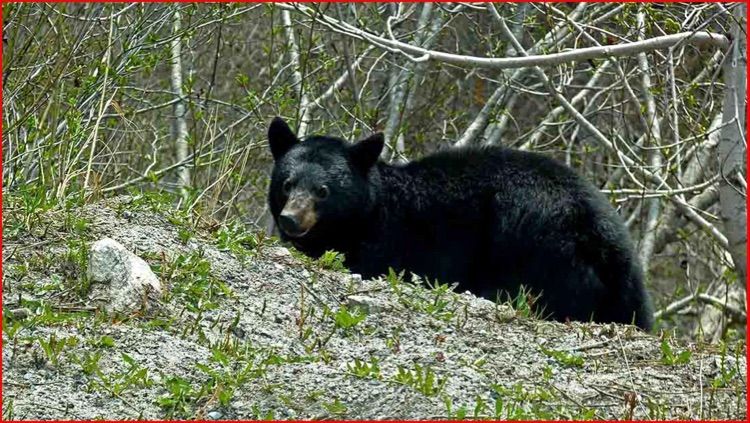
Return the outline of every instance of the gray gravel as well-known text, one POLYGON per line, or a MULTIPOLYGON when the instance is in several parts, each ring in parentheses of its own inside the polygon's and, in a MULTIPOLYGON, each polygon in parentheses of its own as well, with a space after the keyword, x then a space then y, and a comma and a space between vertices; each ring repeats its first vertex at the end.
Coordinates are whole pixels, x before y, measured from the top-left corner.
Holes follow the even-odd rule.
POLYGON ((39 289, 69 276, 59 260, 45 269, 33 269, 34 261, 63 255, 72 239, 96 240, 109 236, 156 267, 177 255, 203 251, 213 276, 226 284, 232 294, 216 301, 217 307, 197 315, 176 299, 163 302, 156 311, 133 316, 106 316, 89 311, 65 322, 28 325, 11 337, 6 328, 3 333, 3 416, 18 419, 159 419, 171 416, 211 419, 245 419, 271 416, 276 419, 340 418, 394 419, 472 417, 477 409, 480 417, 639 419, 746 419, 746 374, 745 346, 685 345, 670 339, 666 341, 674 355, 690 350, 686 363, 665 364, 662 339, 631 326, 549 322, 518 316, 513 310, 470 295, 447 293, 443 316, 431 310, 436 294, 425 286, 402 283, 395 289, 385 280, 366 280, 303 262, 278 245, 263 245, 244 258, 218 248, 215 240, 206 230, 183 244, 177 227, 164 215, 128 205, 133 199, 119 197, 72 212, 89 222, 85 235, 67 232, 59 223, 61 212, 48 214, 52 230, 36 231, 3 242, 3 304, 22 324, 42 313, 27 304, 40 300, 59 309, 87 311, 90 304, 85 297, 72 305, 67 292, 39 289), (236 383, 244 364, 230 358, 226 367, 213 358, 212 350, 229 344, 252 351, 253 370, 236 383), (184 380, 193 388, 179 413, 160 403, 170 380, 184 380), (419 390, 426 385, 395 380, 398 373, 427 368, 436 379, 429 396, 419 390), (365 310, 365 319, 347 330, 335 326, 333 314, 342 307, 365 310), (125 356, 133 359, 137 369, 146 369, 148 383, 135 383, 121 391, 112 387, 132 369, 125 356), (56 339, 71 339, 54 363, 43 351, 40 342, 54 335, 56 339), (231 393, 222 402, 220 389, 197 394, 212 379, 206 369, 221 373, 231 393), (358 377, 350 369, 355 360, 379 363, 379 377, 358 377), (86 370, 81 359, 99 353, 99 373, 86 370), (20 265, 32 270, 23 275, 20 265))

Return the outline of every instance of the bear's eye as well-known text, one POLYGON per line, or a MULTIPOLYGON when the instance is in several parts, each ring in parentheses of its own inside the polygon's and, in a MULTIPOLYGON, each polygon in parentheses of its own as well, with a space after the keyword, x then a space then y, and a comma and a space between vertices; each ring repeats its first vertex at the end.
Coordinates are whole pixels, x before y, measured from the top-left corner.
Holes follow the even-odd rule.
POLYGON ((286 179, 288 180, 285 180, 282 186, 282 189, 285 194, 289 194, 292 188, 292 183, 290 179, 286 179))
POLYGON ((322 200, 327 198, 329 194, 329 188, 325 185, 321 185, 315 189, 315 193, 316 197, 322 200))

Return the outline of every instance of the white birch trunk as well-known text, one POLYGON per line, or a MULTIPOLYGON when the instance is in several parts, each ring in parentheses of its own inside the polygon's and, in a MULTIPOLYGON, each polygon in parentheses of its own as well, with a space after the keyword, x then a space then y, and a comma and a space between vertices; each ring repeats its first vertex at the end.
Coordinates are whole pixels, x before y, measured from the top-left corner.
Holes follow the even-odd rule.
POLYGON ((746 150, 745 129, 747 48, 746 37, 738 25, 745 25, 746 15, 746 4, 740 4, 735 7, 734 13, 735 21, 732 26, 734 44, 725 63, 724 72, 724 80, 726 87, 723 106, 723 123, 734 122, 722 128, 718 148, 720 179, 719 183, 721 216, 729 243, 729 251, 732 255, 739 279, 744 284, 746 272, 746 194, 737 180, 738 174, 741 178, 745 177, 744 159, 746 150))
MULTIPOLYGON (((179 6, 176 6, 173 16, 173 34, 174 38, 171 42, 171 72, 170 79, 172 91, 180 99, 173 106, 174 115, 173 130, 173 135, 175 142, 177 162, 184 162, 188 156, 188 144, 187 140, 188 136, 187 125, 185 117, 186 111, 182 82, 181 41, 181 16, 179 10, 179 6)), ((183 193, 190 185, 190 168, 186 165, 178 167, 178 184, 183 193)))
MULTIPOLYGON (((658 174, 662 165, 662 159, 660 150, 661 140, 660 121, 657 113, 655 101, 651 90, 652 86, 649 66, 646 53, 639 53, 637 56, 638 66, 641 73, 641 84, 646 106, 646 118, 648 127, 644 128, 647 134, 647 138, 650 142, 651 151, 649 161, 653 173, 658 174)), ((651 258, 654 250, 657 228, 661 214, 661 203, 659 198, 655 197, 646 201, 648 210, 645 228, 641 238, 640 257, 644 271, 648 273, 651 258)), ((639 28, 639 39, 644 40, 646 21, 644 12, 639 11, 637 15, 637 24, 639 28)), ((662 188, 658 186, 654 189, 662 188)))
MULTIPOLYGON (((725 281, 712 289, 710 293, 728 307, 744 311, 746 307, 745 293, 746 273, 746 191, 738 180, 738 176, 744 179, 746 174, 744 160, 746 149, 745 135, 747 46, 746 35, 742 30, 746 25, 746 4, 737 4, 734 9, 731 33, 734 41, 725 59, 724 74, 725 91, 722 114, 723 123, 728 124, 721 129, 719 143, 717 149, 720 175, 719 184, 719 198, 720 214, 728 244, 727 249, 733 261, 737 277, 737 281, 725 281)), ((707 341, 718 342, 724 335, 727 328, 732 321, 732 314, 720 307, 708 305, 703 308, 697 330, 707 341)))

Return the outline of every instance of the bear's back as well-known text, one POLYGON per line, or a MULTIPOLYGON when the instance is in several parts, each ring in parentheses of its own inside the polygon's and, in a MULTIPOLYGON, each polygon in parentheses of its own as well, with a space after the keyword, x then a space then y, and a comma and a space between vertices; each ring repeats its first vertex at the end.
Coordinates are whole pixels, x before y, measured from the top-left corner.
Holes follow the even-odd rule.
POLYGON ((388 173, 395 174, 390 180, 391 184, 400 185, 397 190, 402 201, 414 195, 412 200, 424 207, 445 205, 449 203, 464 202, 494 197, 498 201, 521 202, 533 208, 561 206, 584 202, 597 202, 606 201, 592 184, 580 177, 575 171, 558 161, 540 154, 499 147, 473 147, 440 151, 401 166, 394 167, 386 165, 381 169, 388 180, 388 173))

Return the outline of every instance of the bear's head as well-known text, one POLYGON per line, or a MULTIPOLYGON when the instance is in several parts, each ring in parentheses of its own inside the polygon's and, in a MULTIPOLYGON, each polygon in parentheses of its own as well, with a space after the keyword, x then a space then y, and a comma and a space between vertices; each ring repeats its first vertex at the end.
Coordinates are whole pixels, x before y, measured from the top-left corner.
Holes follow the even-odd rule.
MULTIPOLYGON (((295 241, 295 245, 304 244, 305 240, 318 240, 317 244, 326 239, 333 242, 337 235, 346 236, 343 231, 365 218, 373 208, 374 194, 370 176, 384 145, 383 135, 378 133, 353 144, 337 138, 324 136, 309 136, 302 143, 283 119, 277 117, 271 122, 268 132, 269 145, 274 159, 274 164, 269 191, 269 203, 272 214, 283 239, 295 241)), ((336 245, 327 245, 332 249, 336 245)))

